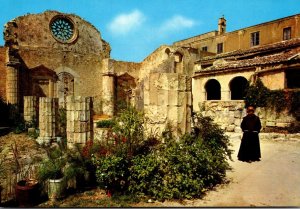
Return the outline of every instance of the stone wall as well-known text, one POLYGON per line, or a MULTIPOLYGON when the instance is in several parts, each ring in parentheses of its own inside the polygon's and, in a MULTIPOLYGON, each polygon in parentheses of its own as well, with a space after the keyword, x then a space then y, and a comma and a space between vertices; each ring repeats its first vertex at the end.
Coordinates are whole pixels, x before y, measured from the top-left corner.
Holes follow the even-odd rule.
POLYGON ((151 73, 148 78, 144 82, 144 108, 145 116, 147 120, 147 125, 146 129, 151 132, 155 132, 159 134, 164 131, 168 123, 170 124, 173 129, 175 136, 189 132, 191 128, 191 123, 190 119, 191 113, 191 80, 188 76, 180 74, 174 73, 151 73))
MULTIPOLYGON (((244 116, 246 116, 246 111, 244 107, 244 101, 236 100, 238 101, 207 101, 203 102, 200 108, 203 115, 212 117, 217 124, 223 129, 228 132, 241 132, 240 124, 244 116)), ((292 116, 286 111, 280 113, 276 113, 276 111, 265 108, 257 108, 255 114, 260 118, 262 126, 262 131, 268 127, 288 127, 296 121, 293 116, 292 116)))
POLYGON ((58 98, 54 98, 40 97, 39 100, 39 128, 40 132, 37 141, 40 144, 44 144, 48 145, 56 136, 58 132, 57 120, 58 114, 58 98))
POLYGON ((24 96, 24 121, 27 122, 33 122, 33 121, 37 122, 38 110, 38 102, 37 97, 33 96, 24 96))
POLYGON ((4 47, 0 47, 0 98, 6 99, 6 65, 5 67, 6 60, 5 62, 6 58, 6 48, 4 47))
MULTIPOLYGON (((30 14, 18 17, 10 21, 5 25, 4 36, 6 45, 11 48, 16 48, 21 64, 21 68, 27 70, 30 78, 33 72, 37 67, 42 66, 54 72, 58 75, 65 72, 71 74, 74 78, 74 92, 68 95, 81 96, 89 96, 94 97, 95 110, 96 114, 101 112, 102 70, 102 66, 101 61, 106 58, 110 58, 110 47, 108 43, 102 39, 101 34, 93 25, 74 14, 65 14, 55 11, 48 11, 38 14, 30 14), (72 41, 65 43, 56 40, 52 33, 49 26, 52 20, 59 15, 69 18, 74 24, 74 34, 77 34, 72 41)), ((30 93, 34 87, 32 83, 26 86, 26 82, 20 82, 20 88, 29 94, 20 95, 20 97, 28 95, 35 95, 30 93)), ((37 83, 43 83, 46 78, 39 77, 37 83)), ((59 92, 54 92, 53 97, 59 97, 59 92)), ((52 95, 41 95, 50 97, 52 95)))
POLYGON ((93 112, 92 98, 90 97, 72 96, 68 96, 67 99, 67 109, 66 107, 67 115, 67 144, 68 148, 72 148, 76 144, 80 144, 84 145, 88 140, 93 140, 93 123, 92 110, 93 112))

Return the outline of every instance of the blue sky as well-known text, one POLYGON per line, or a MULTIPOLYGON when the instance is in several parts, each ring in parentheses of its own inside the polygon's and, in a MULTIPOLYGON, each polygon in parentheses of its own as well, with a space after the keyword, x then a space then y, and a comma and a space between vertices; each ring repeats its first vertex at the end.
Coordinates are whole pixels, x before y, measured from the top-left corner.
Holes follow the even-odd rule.
MULTIPOLYGON (((80 16, 84 19, 93 24, 102 34, 102 38, 110 43, 112 49, 111 58, 118 60, 140 62, 162 44, 171 44, 176 41, 211 31, 217 29, 218 18, 224 15, 227 20, 227 31, 231 31, 268 21, 300 13, 300 0, 0 0, 0 25, 4 26, 6 22, 16 17, 29 13, 40 13, 46 10, 55 10, 67 13, 73 13, 80 16)), ((1 31, 0 45, 4 45, 1 31)))

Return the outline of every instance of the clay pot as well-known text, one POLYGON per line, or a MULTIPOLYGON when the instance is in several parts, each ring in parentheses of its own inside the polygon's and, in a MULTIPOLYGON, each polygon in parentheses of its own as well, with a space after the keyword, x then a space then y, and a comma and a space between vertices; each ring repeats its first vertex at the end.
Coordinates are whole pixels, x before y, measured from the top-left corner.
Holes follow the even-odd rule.
POLYGON ((18 182, 15 188, 15 191, 16 199, 19 205, 19 207, 32 207, 36 204, 39 199, 39 186, 38 181, 33 179, 28 179, 30 180, 22 180, 18 182))
POLYGON ((67 184, 66 180, 63 178, 59 178, 61 179, 49 179, 48 184, 48 195, 49 199, 60 199, 64 197, 65 197, 66 192, 67 184))

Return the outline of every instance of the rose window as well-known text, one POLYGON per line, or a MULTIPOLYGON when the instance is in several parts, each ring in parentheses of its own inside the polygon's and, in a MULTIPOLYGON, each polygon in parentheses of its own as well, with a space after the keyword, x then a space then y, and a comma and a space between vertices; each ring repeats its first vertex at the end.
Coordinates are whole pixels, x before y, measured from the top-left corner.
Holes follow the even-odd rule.
POLYGON ((51 31, 54 37, 60 41, 65 42, 71 41, 74 35, 74 26, 72 22, 68 19, 63 17, 59 17, 55 19, 50 23, 50 25, 51 31))

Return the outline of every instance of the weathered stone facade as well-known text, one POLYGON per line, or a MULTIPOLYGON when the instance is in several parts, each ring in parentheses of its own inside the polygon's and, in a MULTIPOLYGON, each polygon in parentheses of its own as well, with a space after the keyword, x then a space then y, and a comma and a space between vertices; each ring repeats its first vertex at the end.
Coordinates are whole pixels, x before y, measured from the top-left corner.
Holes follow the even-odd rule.
MULTIPOLYGON (((113 60, 110 56, 110 44, 101 38, 101 33, 92 25, 74 14, 65 14, 55 11, 47 11, 40 14, 30 14, 22 16, 8 22, 5 26, 4 32, 5 46, 0 48, 0 95, 9 103, 24 107, 24 115, 28 121, 32 116, 31 104, 25 96, 34 96, 44 101, 44 97, 51 99, 61 108, 67 109, 68 137, 70 147, 75 143, 84 143, 89 139, 93 139, 92 118, 100 116, 113 117, 118 113, 118 104, 123 103, 132 104, 139 110, 144 112, 148 122, 146 126, 148 131, 162 132, 169 123, 172 127, 176 136, 191 131, 191 116, 193 111, 201 111, 205 115, 212 116, 221 127, 230 132, 240 132, 239 124, 245 112, 243 98, 243 91, 248 83, 260 78, 269 89, 289 89, 296 90, 300 87, 295 81, 300 75, 300 32, 298 23, 299 15, 284 18, 231 32, 226 32, 226 21, 224 17, 220 19, 218 31, 214 31, 174 43, 170 46, 165 45, 161 46, 139 63, 119 61, 113 60), (253 33, 261 33, 259 45, 253 45, 253 33), (58 32, 58 24, 65 29, 62 34, 58 32), (282 40, 283 30, 291 32, 286 34, 282 40), (91 109, 87 107, 90 102, 94 105, 91 109), (84 120, 80 117, 81 111, 84 116, 84 120)), ((295 119, 285 113, 279 116, 269 110, 258 109, 258 114, 261 118, 264 127, 279 127, 291 125, 295 119)), ((54 137, 55 126, 45 129, 46 125, 39 121, 41 126, 41 141, 46 137, 54 137)), ((49 116, 44 114, 44 104, 40 108, 39 118, 43 120, 49 116)))

